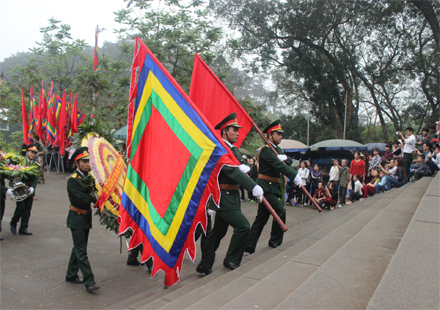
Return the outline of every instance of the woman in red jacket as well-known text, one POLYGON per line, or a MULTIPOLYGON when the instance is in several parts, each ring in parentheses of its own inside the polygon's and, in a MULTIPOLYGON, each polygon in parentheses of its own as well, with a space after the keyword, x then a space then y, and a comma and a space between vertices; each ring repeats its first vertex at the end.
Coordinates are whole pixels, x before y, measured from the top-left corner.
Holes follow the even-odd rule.
POLYGON ((370 196, 374 196, 376 192, 375 189, 376 185, 380 182, 379 173, 378 169, 374 168, 371 171, 371 173, 372 177, 370 182, 364 186, 362 188, 363 198, 360 200, 362 200, 368 197, 368 195, 370 196))
POLYGON ((352 184, 352 189, 354 189, 354 185, 353 176, 357 174, 358 176, 359 174, 359 179, 363 184, 365 180, 365 163, 360 157, 360 152, 355 152, 354 156, 354 160, 351 161, 350 165, 350 169, 349 171, 350 177, 352 184))

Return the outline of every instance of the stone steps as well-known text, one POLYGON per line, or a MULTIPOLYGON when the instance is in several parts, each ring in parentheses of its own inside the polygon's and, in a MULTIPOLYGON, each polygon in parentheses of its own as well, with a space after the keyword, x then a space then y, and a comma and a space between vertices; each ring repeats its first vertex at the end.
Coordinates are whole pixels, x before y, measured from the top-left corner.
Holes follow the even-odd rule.
POLYGON ((439 273, 440 257, 440 173, 430 184, 399 245, 391 261, 369 303, 367 309, 440 309, 440 277, 439 273))
MULTIPOLYGON (((184 268, 193 268, 193 272, 182 273, 181 281, 173 287, 166 289, 162 286, 157 286, 112 306, 109 308, 144 309, 182 309, 186 308, 201 309, 290 308, 366 308, 382 277, 428 185, 432 178, 424 178, 417 182, 367 199, 331 212, 325 211, 306 221, 289 228, 285 235, 283 245, 276 249, 272 249, 267 246, 270 228, 270 221, 266 227, 255 253, 244 257, 241 267, 232 272, 222 267, 223 253, 226 249, 230 239, 229 234, 223 239, 221 248, 217 251, 217 260, 213 268, 213 274, 204 277, 197 274, 195 268, 200 256, 194 265, 187 263, 184 268)), ((248 217, 251 224, 254 219, 248 217)))
MULTIPOLYGON (((181 309, 189 307, 194 308, 196 302, 201 308, 205 307, 205 303, 217 302, 218 308, 245 291, 254 284, 256 280, 262 279, 278 269, 282 265, 286 263, 294 256, 300 253, 327 235, 332 231, 356 216, 366 211, 367 200, 363 202, 354 204, 342 210, 336 210, 341 212, 327 212, 314 218, 303 225, 299 225, 293 228, 291 233, 286 235, 283 245, 275 250, 268 248, 266 244, 266 240, 260 242, 257 248, 261 249, 254 254, 245 257, 253 259, 245 263, 241 267, 231 272, 227 271, 223 274, 219 276, 213 277, 206 283, 195 282, 191 284, 192 291, 185 293, 190 287, 185 287, 162 297, 151 302, 146 300, 142 301, 129 308, 138 309, 156 309, 160 308, 169 309, 181 309), (263 242, 263 248, 259 245, 263 242)), ((385 197, 379 195, 371 198, 369 203, 373 203, 378 201, 385 197)), ((393 193, 389 192, 390 196, 398 195, 400 189, 393 193)), ((210 278, 215 272, 213 274, 203 278, 203 280, 210 278)), ((210 305, 211 309, 216 307, 210 305)), ((224 272, 227 269, 221 268, 224 272)))

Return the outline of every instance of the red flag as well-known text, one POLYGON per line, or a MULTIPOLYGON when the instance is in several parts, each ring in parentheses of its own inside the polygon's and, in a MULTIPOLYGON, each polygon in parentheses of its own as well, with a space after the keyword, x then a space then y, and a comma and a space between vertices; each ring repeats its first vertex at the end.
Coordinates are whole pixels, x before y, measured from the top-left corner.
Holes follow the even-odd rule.
POLYGON ((95 41, 94 58, 94 71, 99 73, 100 69, 98 55, 98 29, 96 29, 95 34, 95 41))
POLYGON ((77 113, 78 115, 77 104, 77 94, 75 94, 75 97, 74 102, 72 107, 71 116, 71 121, 70 121, 72 133, 77 133, 78 131, 77 126, 78 128, 78 118, 77 113))
POLYGON ((24 142, 25 144, 29 144, 28 131, 29 133, 29 126, 27 113, 24 95, 23 91, 23 87, 22 89, 22 110, 23 128, 23 134, 24 142))
POLYGON ((232 112, 236 112, 238 123, 242 126, 238 140, 235 144, 239 148, 252 127, 252 119, 242 107, 240 104, 201 58, 198 54, 195 54, 195 58, 189 95, 194 103, 206 118, 210 121, 211 125, 215 126, 232 112))
POLYGON ((63 89, 63 95, 61 103, 60 112, 57 125, 57 143, 60 147, 60 154, 64 156, 65 146, 65 136, 66 116, 67 114, 66 107, 65 92, 63 89))

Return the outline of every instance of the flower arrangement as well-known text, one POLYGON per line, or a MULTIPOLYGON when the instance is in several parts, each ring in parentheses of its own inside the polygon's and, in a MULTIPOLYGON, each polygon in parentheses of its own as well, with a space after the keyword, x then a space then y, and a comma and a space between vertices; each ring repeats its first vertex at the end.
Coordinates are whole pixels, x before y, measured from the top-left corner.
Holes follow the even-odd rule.
POLYGON ((15 180, 20 180, 23 178, 28 178, 33 176, 38 177, 40 174, 40 167, 35 165, 31 166, 27 165, 25 158, 21 156, 13 154, 1 154, 0 159, 0 176, 4 176, 10 180, 17 179, 15 180))

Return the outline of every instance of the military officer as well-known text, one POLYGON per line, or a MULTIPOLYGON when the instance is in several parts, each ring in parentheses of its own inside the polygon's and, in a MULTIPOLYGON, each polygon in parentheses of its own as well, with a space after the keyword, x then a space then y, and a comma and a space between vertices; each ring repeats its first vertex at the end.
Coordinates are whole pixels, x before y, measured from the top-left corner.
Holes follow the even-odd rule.
MULTIPOLYGON (((21 219, 19 234, 26 235, 32 235, 32 233, 28 231, 28 226, 36 188, 39 179, 39 175, 35 176, 23 177, 22 181, 25 185, 29 186, 30 195, 24 200, 16 203, 16 208, 13 216, 10 223, 10 229, 13 234, 17 233, 16 227, 18 222, 21 219)), ((37 165, 40 168, 40 164, 35 161, 38 153, 38 147, 34 144, 29 144, 26 149, 26 156, 25 154, 26 165, 31 166, 37 165)))
MULTIPOLYGON (((284 175, 294 181, 297 185, 301 185, 301 179, 295 170, 291 167, 292 159, 286 156, 278 146, 282 139, 282 135, 283 131, 280 124, 280 119, 267 126, 263 132, 267 134, 268 140, 278 153, 278 157, 267 144, 260 149, 257 159, 259 170, 257 184, 263 188, 265 197, 284 223, 286 219, 286 211, 280 201, 281 196, 280 179, 284 175)), ((270 214, 264 205, 260 202, 258 209, 256 218, 252 226, 246 246, 245 251, 251 254, 255 251, 256 245, 263 229, 269 218, 270 214)), ((281 245, 283 240, 283 232, 276 220, 273 220, 271 233, 271 237, 268 244, 270 247, 275 248, 281 245)))
POLYGON ((83 180, 88 174, 90 165, 89 160, 90 158, 87 147, 80 147, 73 155, 73 159, 76 166, 76 170, 69 178, 67 182, 67 189, 70 203, 70 207, 67 218, 67 226, 71 231, 73 242, 73 246, 66 274, 66 281, 79 284, 84 284, 88 292, 92 292, 100 288, 95 283, 94 278, 88 258, 87 253, 87 245, 89 232, 92 227, 92 218, 91 203, 95 203, 97 199, 93 194, 92 190, 88 187, 83 180), (77 274, 80 269, 84 279, 80 279, 77 274))
MULTIPOLYGON (((249 177, 245 173, 249 172, 250 168, 243 164, 239 167, 223 166, 218 177, 221 194, 219 205, 216 213, 214 226, 208 236, 208 240, 202 250, 202 258, 196 270, 198 272, 207 275, 211 273, 215 258, 215 253, 219 245, 221 240, 225 235, 229 226, 232 226, 234 230, 227 253, 223 263, 226 268, 233 270, 240 266, 250 226, 248 221, 241 211, 239 189, 241 183, 248 191, 252 191, 253 195, 258 199, 263 199, 263 190, 249 177)), ((224 141, 238 160, 242 162, 242 157, 238 148, 232 145, 238 140, 240 126, 236 119, 236 113, 232 113, 219 123, 215 128, 220 131, 224 141)))

